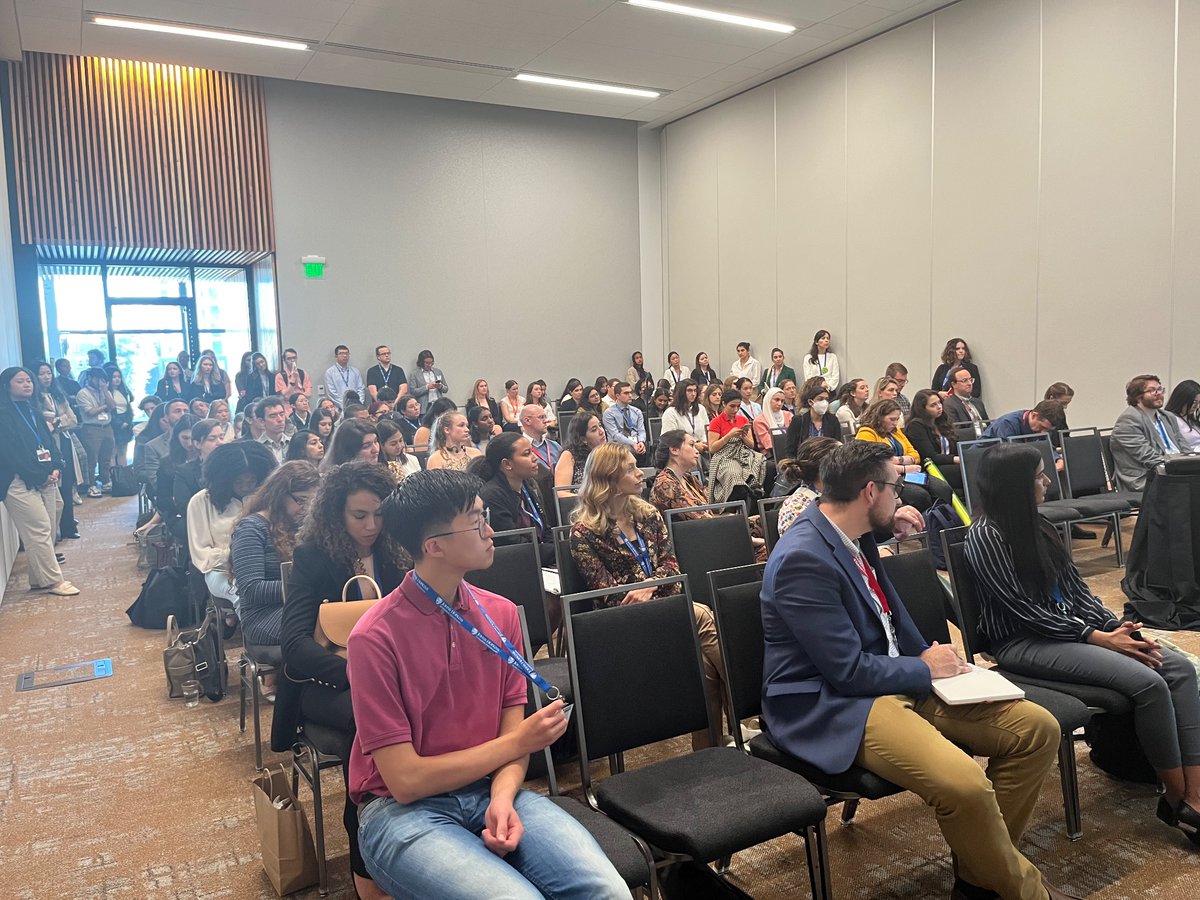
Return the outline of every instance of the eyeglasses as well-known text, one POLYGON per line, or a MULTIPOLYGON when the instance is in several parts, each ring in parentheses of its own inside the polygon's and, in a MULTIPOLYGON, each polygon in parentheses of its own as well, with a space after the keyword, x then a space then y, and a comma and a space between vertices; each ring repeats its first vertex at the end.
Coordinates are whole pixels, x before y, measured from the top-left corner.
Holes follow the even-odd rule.
POLYGON ((964 384, 969 384, 974 383, 975 379, 973 377, 969 377, 965 379, 958 378, 955 383, 964 384))
POLYGON ((893 489, 897 504, 899 504, 901 491, 904 483, 902 480, 894 482, 881 480, 873 480, 872 483, 882 486, 889 486, 893 489))
POLYGON ((1160 386, 1153 388, 1149 388, 1145 389, 1143 393, 1148 394, 1160 395, 1165 393, 1165 389, 1160 385, 1160 386))
POLYGON ((490 525, 490 508, 485 507, 476 525, 466 529, 461 529, 438 533, 427 536, 426 540, 439 537, 474 531, 478 533, 481 538, 487 538, 487 530, 490 525))

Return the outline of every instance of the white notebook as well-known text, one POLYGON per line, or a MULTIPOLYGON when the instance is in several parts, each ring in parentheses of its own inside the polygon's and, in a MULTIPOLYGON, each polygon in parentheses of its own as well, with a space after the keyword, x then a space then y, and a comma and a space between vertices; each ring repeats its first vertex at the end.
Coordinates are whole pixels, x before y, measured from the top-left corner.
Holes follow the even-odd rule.
POLYGON ((982 702, 1005 701, 1025 698, 1025 691, 994 670, 972 666, 971 671, 947 678, 933 680, 933 691, 941 700, 949 705, 961 705, 982 702))
POLYGON ((541 569, 542 575, 543 588, 547 592, 558 596, 561 592, 558 572, 554 569, 546 568, 541 569))

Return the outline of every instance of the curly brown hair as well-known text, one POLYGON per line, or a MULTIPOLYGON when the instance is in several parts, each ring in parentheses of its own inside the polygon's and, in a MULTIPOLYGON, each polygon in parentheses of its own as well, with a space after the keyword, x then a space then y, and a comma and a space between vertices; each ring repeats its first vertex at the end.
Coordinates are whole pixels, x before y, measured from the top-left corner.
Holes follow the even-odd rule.
MULTIPOLYGON (((332 562, 344 569, 364 575, 358 550, 347 533, 344 521, 345 507, 348 497, 356 492, 365 490, 385 501, 396 487, 395 479, 385 465, 362 460, 356 460, 332 468, 324 474, 299 535, 300 542, 311 542, 320 548, 332 562)), ((411 568, 411 558, 386 531, 381 531, 374 545, 375 559, 385 559, 400 569, 411 568)))
POLYGON ((860 428, 869 428, 881 436, 885 433, 882 426, 882 421, 886 416, 902 410, 899 403, 891 399, 881 399, 871 403, 863 413, 859 420, 860 428))
POLYGON ((318 486, 320 480, 317 468, 313 463, 306 461, 289 461, 280 466, 245 502, 239 519, 258 513, 268 524, 272 543, 281 562, 291 561, 297 540, 298 524, 290 520, 287 513, 287 500, 296 492, 310 490, 318 486))

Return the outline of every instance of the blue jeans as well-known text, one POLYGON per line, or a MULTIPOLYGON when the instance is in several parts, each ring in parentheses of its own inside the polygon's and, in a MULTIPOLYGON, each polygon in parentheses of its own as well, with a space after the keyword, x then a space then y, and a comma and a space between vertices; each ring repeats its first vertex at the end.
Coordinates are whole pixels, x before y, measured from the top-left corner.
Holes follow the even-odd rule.
POLYGON ((418 898, 422 900, 478 900, 481 896, 494 900, 537 900, 541 898, 631 898, 630 891, 589 832, 546 798, 527 790, 519 790, 513 804, 525 830, 517 849, 501 859, 486 848, 481 838, 490 797, 490 779, 485 778, 452 792, 432 796, 406 805, 389 798, 378 798, 363 806, 359 815, 359 843, 363 858, 376 883, 393 898, 418 898))

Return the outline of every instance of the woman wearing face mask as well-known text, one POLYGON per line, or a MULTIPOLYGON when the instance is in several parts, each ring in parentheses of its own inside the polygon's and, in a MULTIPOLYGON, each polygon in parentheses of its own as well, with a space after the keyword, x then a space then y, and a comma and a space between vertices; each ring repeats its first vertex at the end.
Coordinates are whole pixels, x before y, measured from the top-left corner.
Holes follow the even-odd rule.
MULTIPOLYGON (((539 464, 531 443, 524 435, 509 432, 494 438, 489 444, 486 454, 471 461, 467 471, 484 481, 479 494, 489 512, 491 527, 498 532, 524 528, 535 528, 542 566, 553 566, 555 559, 552 531, 537 484, 533 479, 537 476, 539 464)), ((502 538, 495 542, 502 545, 513 540, 502 538)))
POLYGON ((794 416, 783 409, 783 396, 780 388, 772 387, 767 389, 761 412, 753 419, 753 428, 759 446, 768 458, 781 458, 774 453, 775 442, 785 440, 787 430, 794 416))
POLYGON ((59 491, 62 463, 54 438, 43 416, 33 405, 35 378, 29 370, 19 367, 11 367, 0 373, 0 495, 26 550, 30 588, 60 596, 74 596, 80 590, 64 578, 54 551, 55 528, 61 502, 59 491))
POLYGON ((783 447, 783 458, 794 459, 800 446, 806 441, 815 437, 829 437, 841 442, 843 438, 840 421, 836 415, 829 413, 829 390, 814 377, 807 385, 800 399, 801 412, 793 418, 788 427, 783 447))

